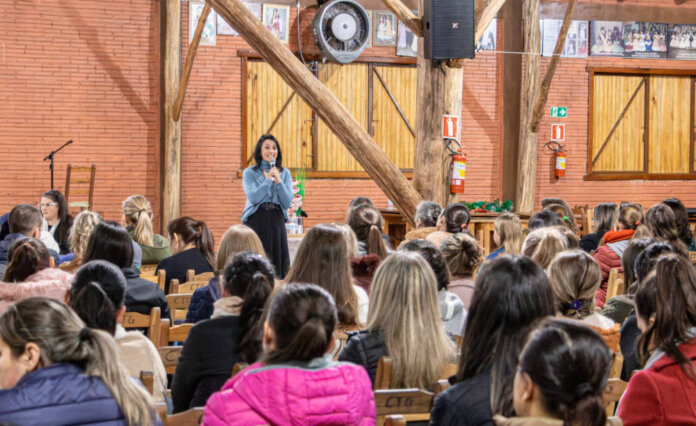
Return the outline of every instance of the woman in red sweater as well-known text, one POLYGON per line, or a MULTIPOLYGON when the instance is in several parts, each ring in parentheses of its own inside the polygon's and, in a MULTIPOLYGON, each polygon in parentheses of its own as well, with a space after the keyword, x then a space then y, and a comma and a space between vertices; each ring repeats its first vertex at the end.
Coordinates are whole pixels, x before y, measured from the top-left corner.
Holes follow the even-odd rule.
POLYGON ((639 425, 696 424, 696 329, 696 271, 688 259, 676 254, 667 254, 658 259, 653 280, 647 279, 640 283, 636 296, 636 310, 639 326, 643 332, 638 345, 638 356, 645 364, 644 369, 633 376, 619 406, 618 414, 626 426, 639 425), (656 309, 654 315, 645 313, 652 297, 655 293, 656 309))

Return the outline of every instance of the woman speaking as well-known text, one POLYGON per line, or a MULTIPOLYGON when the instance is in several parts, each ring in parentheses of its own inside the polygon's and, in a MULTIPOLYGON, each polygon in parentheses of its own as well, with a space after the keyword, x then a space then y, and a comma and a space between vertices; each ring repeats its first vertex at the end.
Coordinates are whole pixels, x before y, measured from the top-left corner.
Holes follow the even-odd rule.
POLYGON ((277 139, 269 134, 260 136, 254 152, 254 157, 256 165, 245 169, 243 175, 243 186, 247 198, 245 208, 242 214, 242 222, 254 230, 259 237, 267 255, 275 267, 276 276, 281 279, 285 276, 289 268, 289 254, 285 224, 288 219, 287 211, 293 198, 291 172, 287 169, 282 167, 282 153, 277 139))

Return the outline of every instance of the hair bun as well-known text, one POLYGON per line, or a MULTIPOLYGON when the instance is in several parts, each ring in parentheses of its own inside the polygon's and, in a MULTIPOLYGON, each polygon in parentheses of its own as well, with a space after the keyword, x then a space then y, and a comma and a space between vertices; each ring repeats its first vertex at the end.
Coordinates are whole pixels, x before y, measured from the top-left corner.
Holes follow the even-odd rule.
POLYGON ((575 395, 576 400, 582 399, 583 398, 594 391, 591 385, 587 382, 584 382, 582 383, 576 387, 574 395, 575 395))

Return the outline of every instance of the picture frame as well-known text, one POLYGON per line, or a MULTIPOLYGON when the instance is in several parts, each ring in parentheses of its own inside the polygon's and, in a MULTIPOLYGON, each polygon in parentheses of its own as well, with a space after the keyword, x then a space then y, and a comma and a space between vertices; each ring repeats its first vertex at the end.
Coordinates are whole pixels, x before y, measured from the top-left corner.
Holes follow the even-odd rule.
MULTIPOLYGON (((239 33, 231 26, 218 14, 217 17, 217 35, 224 35, 239 36, 239 33)), ((252 13, 256 18, 260 20, 261 16, 262 8, 260 3, 242 2, 252 13)))
MULTIPOLYGON (((215 11, 211 11, 208 16, 205 23, 200 41, 199 46, 216 46, 216 15, 215 11)), ((205 2, 200 1, 189 1, 189 46, 192 42, 193 38, 198 22, 203 10, 205 2)))
POLYGON ((263 4, 263 10, 262 21, 265 27, 270 31, 283 43, 288 43, 290 30, 290 10, 289 6, 272 4, 263 4))
POLYGON ((387 46, 388 47, 396 45, 397 32, 396 17, 392 12, 379 10, 381 11, 373 11, 373 23, 372 21, 373 29, 372 33, 373 35, 373 41, 372 45, 376 47, 381 46, 387 46))
MULTIPOLYGON (((417 57, 418 47, 418 37, 411 31, 408 28, 401 20, 398 20, 398 26, 396 50, 396 56, 417 57)), ((412 11, 417 15, 418 11, 412 11)))

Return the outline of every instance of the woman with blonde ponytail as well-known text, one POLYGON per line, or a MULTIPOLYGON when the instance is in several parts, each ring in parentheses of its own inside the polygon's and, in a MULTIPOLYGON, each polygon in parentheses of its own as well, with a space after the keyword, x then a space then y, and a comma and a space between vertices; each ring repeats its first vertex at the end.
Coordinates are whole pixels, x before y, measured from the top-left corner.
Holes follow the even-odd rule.
POLYGON ((22 300, 11 307, 0 317, 0 396, 0 417, 3 422, 14 424, 46 424, 51 421, 63 424, 89 424, 102 423, 130 425, 149 425, 157 423, 157 416, 151 398, 145 390, 129 377, 120 362, 118 350, 112 337, 104 331, 87 328, 84 323, 72 310, 62 303, 51 299, 37 297, 22 300))
POLYGON ((127 198, 123 203, 123 224, 127 229, 131 238, 142 248, 142 264, 157 264, 164 259, 171 256, 168 240, 162 236, 154 233, 152 220, 153 218, 153 211, 150 202, 143 195, 134 195, 127 198))

